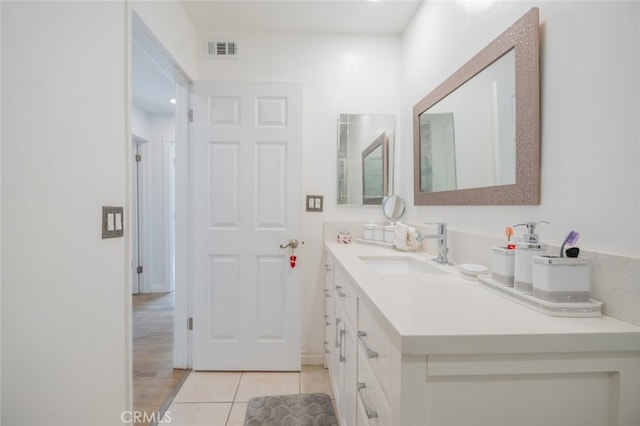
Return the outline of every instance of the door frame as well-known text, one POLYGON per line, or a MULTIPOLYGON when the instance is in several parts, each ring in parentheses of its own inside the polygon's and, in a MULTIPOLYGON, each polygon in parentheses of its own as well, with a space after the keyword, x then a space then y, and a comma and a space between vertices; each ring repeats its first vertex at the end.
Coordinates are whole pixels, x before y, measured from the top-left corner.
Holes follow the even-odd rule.
MULTIPOLYGON (((131 29, 135 28, 143 34, 145 39, 144 50, 151 55, 167 74, 173 78, 176 86, 175 125, 175 213, 174 260, 175 264, 174 275, 174 301, 175 305, 174 320, 173 367, 183 369, 190 368, 190 335, 187 331, 186 323, 190 313, 190 301, 191 293, 187 262, 189 257, 187 236, 189 231, 187 206, 189 186, 188 181, 189 135, 188 124, 189 96, 191 79, 180 65, 133 9, 129 9, 131 29)), ((131 242, 130 247, 129 261, 133 261, 131 242)), ((129 224, 128 232, 132 232, 129 224)), ((129 43, 134 42, 130 38, 129 43)), ((131 304, 128 311, 131 312, 131 304)))
POLYGON ((175 306, 174 319, 174 368, 192 368, 192 334, 188 329, 188 320, 192 311, 192 296, 193 290, 190 263, 190 236, 191 230, 189 218, 190 212, 188 206, 191 198, 189 172, 190 151, 189 146, 189 118, 191 82, 185 82, 176 84, 176 104, 175 127, 176 144, 175 149, 175 222, 174 250, 175 272, 174 299, 175 306))

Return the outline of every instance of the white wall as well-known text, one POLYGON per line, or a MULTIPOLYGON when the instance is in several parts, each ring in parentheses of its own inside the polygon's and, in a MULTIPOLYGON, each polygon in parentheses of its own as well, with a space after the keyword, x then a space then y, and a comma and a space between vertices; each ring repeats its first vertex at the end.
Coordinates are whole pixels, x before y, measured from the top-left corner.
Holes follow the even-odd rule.
POLYGON ((142 145, 142 158, 144 179, 148 184, 144 189, 145 222, 143 259, 144 271, 144 285, 141 291, 150 292, 167 292, 172 290, 172 264, 171 235, 172 224, 171 211, 169 203, 172 196, 172 189, 169 181, 172 176, 171 165, 172 161, 171 154, 174 141, 174 115, 164 115, 152 114, 150 118, 150 141, 142 145))
POLYGON ((175 141, 175 119, 173 114, 149 114, 134 106, 132 110, 132 134, 145 140, 139 147, 142 160, 139 164, 140 172, 140 196, 141 256, 140 263, 143 267, 139 292, 150 293, 168 292, 173 290, 173 209, 171 205, 173 198, 173 148, 175 141))
POLYGON ((120 2, 14 2, 2 1, 2 179, 2 372, 2 425, 58 424, 81 425, 88 423, 110 425, 119 424, 121 412, 128 407, 130 395, 127 363, 130 337, 127 320, 127 302, 130 293, 125 272, 126 238, 101 240, 101 205, 127 206, 126 157, 130 137, 126 115, 126 6, 120 2))
MULTIPOLYGON (((198 79, 205 80, 249 81, 303 81, 303 194, 324 195, 324 213, 303 213, 303 234, 301 238, 305 243, 299 254, 304 287, 302 305, 303 318, 302 333, 303 359, 322 353, 323 329, 322 320, 323 302, 321 289, 324 271, 322 255, 322 221, 339 217, 380 218, 380 207, 337 207, 336 169, 337 153, 338 114, 345 113, 391 114, 398 116, 400 109, 398 86, 400 74, 400 37, 388 36, 320 35, 308 34, 239 33, 230 35, 238 42, 240 57, 235 60, 208 60, 201 56, 198 63, 198 79)), ((220 34, 201 34, 200 44, 210 37, 214 39, 220 34)))
MULTIPOLYGON (((542 240, 558 245, 571 229, 581 232, 580 248, 640 258, 640 78, 640 2, 586 1, 523 2, 497 1, 484 8, 467 9, 459 2, 425 2, 403 38, 403 107, 406 111, 533 6, 540 7, 541 41, 541 81, 542 163, 541 202, 540 206, 504 207, 410 207, 408 217, 417 222, 447 221, 452 229, 502 237, 505 226, 532 220, 548 220, 553 223, 539 228, 542 240)), ((413 184, 412 167, 406 167, 399 177, 404 196, 411 201, 413 184)), ((407 136, 411 131, 411 115, 405 113, 401 127, 407 136)), ((400 153, 403 164, 412 164, 412 154, 408 147, 400 153)))
POLYGON ((163 48, 179 65, 182 71, 191 78, 195 80, 196 72, 196 54, 197 38, 195 29, 186 14, 179 0, 165 0, 161 1, 133 0, 131 4, 133 9, 160 42, 163 48))

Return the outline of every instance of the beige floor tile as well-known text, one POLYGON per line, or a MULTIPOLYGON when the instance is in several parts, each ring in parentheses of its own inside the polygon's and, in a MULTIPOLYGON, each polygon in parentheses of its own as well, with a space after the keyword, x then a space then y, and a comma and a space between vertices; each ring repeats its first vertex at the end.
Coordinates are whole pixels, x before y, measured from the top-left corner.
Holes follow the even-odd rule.
POLYGON ((243 426, 247 407, 248 403, 239 403, 235 402, 232 406, 230 415, 228 420, 226 426, 243 426))
POLYGON ((328 371, 329 370, 320 365, 310 365, 306 366, 303 366, 300 375, 300 393, 326 393, 330 398, 334 399, 328 371))
POLYGON ((174 402, 233 402, 233 401, 242 373, 238 372, 192 372, 187 379, 174 399, 174 402))
MULTIPOLYGON (((167 410, 171 420, 169 424, 173 426, 225 426, 231 409, 231 403, 177 403, 173 402, 167 410)), ((164 416, 168 421, 167 415, 164 416)))
POLYGON ((256 396, 275 395, 296 394, 300 392, 299 379, 300 374, 297 372, 243 372, 235 399, 236 402, 248 402, 251 398, 256 396))

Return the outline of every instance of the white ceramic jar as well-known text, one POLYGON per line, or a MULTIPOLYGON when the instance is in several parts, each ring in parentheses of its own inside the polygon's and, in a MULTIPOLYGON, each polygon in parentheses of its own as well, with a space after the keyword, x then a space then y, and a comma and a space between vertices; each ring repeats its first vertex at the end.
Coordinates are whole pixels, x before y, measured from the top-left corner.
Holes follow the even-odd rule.
POLYGON ((367 241, 373 241, 374 239, 374 228, 378 225, 372 224, 364 224, 363 227, 363 239, 367 241))
POLYGON ((387 225, 383 227, 384 237, 384 242, 387 243, 392 243, 394 242, 395 230, 395 226, 393 225, 387 225))
POLYGON ((373 232, 374 237, 374 241, 379 242, 383 242, 384 240, 384 231, 382 226, 378 225, 374 225, 373 232))

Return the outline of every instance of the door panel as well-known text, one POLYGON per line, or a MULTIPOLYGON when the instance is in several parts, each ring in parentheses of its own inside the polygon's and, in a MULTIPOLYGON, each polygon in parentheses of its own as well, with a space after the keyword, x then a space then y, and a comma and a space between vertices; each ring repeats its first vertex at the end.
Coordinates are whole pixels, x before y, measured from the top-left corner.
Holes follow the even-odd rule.
POLYGON ((301 187, 302 100, 300 83, 221 83, 199 82, 194 84, 192 102, 194 119, 191 128, 191 216, 194 302, 193 306, 194 370, 299 370, 301 353, 300 342, 300 292, 298 271, 289 266, 290 249, 281 249, 280 245, 299 237, 302 200, 301 187))

